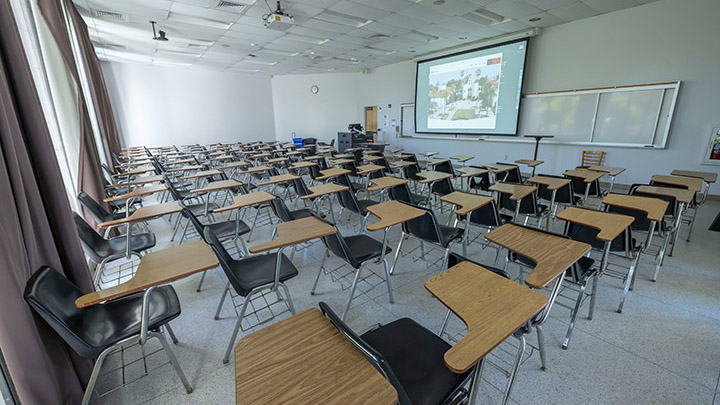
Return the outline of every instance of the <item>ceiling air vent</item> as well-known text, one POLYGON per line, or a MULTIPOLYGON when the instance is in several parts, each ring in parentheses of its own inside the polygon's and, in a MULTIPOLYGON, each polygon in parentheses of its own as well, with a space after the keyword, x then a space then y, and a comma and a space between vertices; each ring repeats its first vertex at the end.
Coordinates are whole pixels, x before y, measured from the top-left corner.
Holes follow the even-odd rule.
POLYGON ((109 20, 119 21, 126 22, 128 21, 128 15, 121 13, 112 11, 93 9, 92 12, 93 16, 99 18, 109 20))
POLYGON ((367 39, 380 40, 384 40, 389 38, 389 36, 384 34, 376 34, 371 36, 367 39))
POLYGON ((236 13, 243 13, 248 6, 245 4, 224 0, 220 0, 215 7, 215 9, 236 13))

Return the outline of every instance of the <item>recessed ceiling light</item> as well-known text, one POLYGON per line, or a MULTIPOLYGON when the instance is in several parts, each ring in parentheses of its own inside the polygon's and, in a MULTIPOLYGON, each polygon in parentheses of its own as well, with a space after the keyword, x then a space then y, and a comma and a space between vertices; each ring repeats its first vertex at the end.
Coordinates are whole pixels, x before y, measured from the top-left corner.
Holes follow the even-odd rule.
POLYGON ((539 17, 532 17, 534 18, 530 18, 529 21, 532 22, 536 22, 541 20, 541 18, 539 17))
POLYGON ((251 44, 249 45, 254 47, 258 45, 255 43, 249 43, 251 44))
POLYGON ((223 44, 220 46, 225 47, 230 47, 230 45, 228 44, 223 44))
POLYGON ((434 0, 433 3, 435 5, 441 5, 445 4, 445 0, 434 0))

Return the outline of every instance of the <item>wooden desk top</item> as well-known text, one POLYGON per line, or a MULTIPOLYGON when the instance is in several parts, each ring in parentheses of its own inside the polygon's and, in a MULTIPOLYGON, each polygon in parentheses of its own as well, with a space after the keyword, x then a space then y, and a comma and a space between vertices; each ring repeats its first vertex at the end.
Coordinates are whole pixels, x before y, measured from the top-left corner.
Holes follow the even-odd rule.
POLYGON ((262 158, 269 157, 272 155, 269 153, 256 153, 258 154, 248 155, 249 158, 253 159, 257 159, 262 158))
POLYGON ((595 229, 599 231, 595 238, 603 242, 609 242, 613 240, 628 228, 635 219, 630 216, 593 210, 574 207, 569 207, 556 216, 563 220, 595 229))
POLYGON ((161 175, 153 175, 151 176, 143 176, 137 177, 131 181, 119 183, 107 186, 107 188, 115 188, 122 187, 133 186, 151 183, 158 182, 162 182, 166 179, 161 175))
POLYGON ((269 185, 281 183, 288 182, 298 179, 300 179, 300 176, 291 173, 281 174, 282 175, 271 176, 267 181, 256 184, 259 186, 269 185))
POLYGON ((113 167, 117 168, 146 165, 148 163, 153 159, 151 158, 145 158, 141 159, 135 160, 132 162, 124 163, 117 165, 113 167))
POLYGON ((333 158, 338 159, 354 159, 354 155, 345 153, 341 154, 337 154, 333 156, 333 158))
POLYGON ((105 202, 116 201, 124 199, 143 196, 152 194, 157 192, 161 192, 167 190, 167 187, 163 185, 152 185, 150 186, 138 187, 126 194, 113 197, 109 197, 102 200, 105 202))
POLYGON ((369 180, 374 185, 368 187, 368 191, 377 191, 408 183, 408 180, 392 176, 386 176, 369 180))
POLYGON ((255 205, 271 201, 277 198, 277 197, 267 192, 263 191, 258 191, 252 193, 244 194, 233 196, 233 204, 223 207, 214 210, 213 212, 223 212, 227 211, 255 205))
POLYGON ((494 173, 501 173, 515 169, 518 167, 513 165, 497 164, 484 164, 483 167, 488 169, 489 170, 494 173))
POLYGON ((626 170, 626 168, 616 167, 612 167, 593 165, 594 166, 590 166, 586 169, 594 171, 602 172, 608 175, 609 176, 613 177, 618 175, 626 170))
POLYGON ((373 155, 380 154, 382 153, 378 150, 364 150, 363 153, 365 155, 373 155))
POLYGON ((552 191, 557 190, 565 186, 571 182, 571 180, 566 178, 559 178, 542 176, 538 175, 539 176, 534 176, 528 179, 527 182, 538 184, 546 185, 548 190, 552 191))
POLYGON ((295 169, 299 169, 306 168, 314 166, 318 166, 319 165, 315 162, 311 162, 304 161, 300 162, 292 163, 291 168, 295 169))
POLYGON ((447 307, 467 325, 468 332, 461 340, 447 351, 444 356, 445 365, 454 373, 462 373, 468 370, 513 333, 537 314, 548 304, 548 299, 542 294, 505 278, 471 262, 461 262, 424 282, 426 289, 447 307))
POLYGON ((266 171, 271 170, 274 168, 270 166, 260 165, 262 166, 253 166, 239 172, 240 174, 251 173, 258 173, 266 171))
POLYGON ((440 198, 441 200, 458 206, 455 214, 463 216, 493 201, 493 197, 476 194, 473 194, 460 191, 455 191, 440 198))
POLYGON ((84 308, 102 302, 125 296, 155 286, 169 283, 178 279, 186 277, 195 273, 211 269, 219 265, 218 259, 205 242, 201 241, 191 242, 166 249, 145 254, 142 258, 134 276, 129 280, 119 285, 84 295, 78 298, 74 304, 79 308, 84 308))
POLYGON ((190 164, 195 163, 195 160, 193 159, 181 159, 179 160, 175 160, 169 161, 164 164, 167 166, 172 166, 180 164, 190 164))
POLYGON ((347 152, 351 152, 358 151, 362 150, 362 148, 356 147, 352 147, 350 148, 346 148, 345 151, 347 152))
POLYGON ((425 184, 447 179, 452 177, 452 175, 448 173, 435 171, 421 171, 416 174, 420 177, 424 178, 418 182, 425 184))
POLYGON ((98 228, 105 228, 116 225, 146 220, 165 215, 172 214, 182 211, 182 207, 178 201, 172 201, 170 202, 140 207, 127 217, 115 220, 108 221, 98 224, 98 228))
POLYGON ((267 160, 268 163, 279 163, 284 162, 289 160, 288 158, 284 157, 277 157, 279 158, 275 158, 267 160))
POLYGON ((302 155, 303 153, 303 151, 298 150, 294 150, 289 152, 288 153, 287 151, 286 156, 293 156, 302 155))
POLYGON ((199 171, 193 174, 186 176, 181 177, 181 179, 186 180, 191 179, 208 177, 213 176, 220 175, 224 174, 219 170, 213 169, 214 170, 209 170, 199 171))
POLYGON ((317 198, 322 196, 340 192, 341 191, 345 191, 349 189, 348 187, 333 183, 328 183, 310 187, 307 189, 312 193, 305 196, 301 196, 302 200, 317 198))
POLYGON ((356 171, 358 175, 363 175, 379 171, 385 169, 385 167, 383 166, 372 164, 367 164, 365 165, 361 165, 356 167, 356 171))
POLYGON ((221 167, 220 167, 216 169, 223 170, 227 170, 244 167, 251 166, 251 162, 242 161, 238 161, 236 162, 231 162, 221 167))
POLYGON ((368 155, 370 156, 365 156, 361 159, 364 161, 369 162, 373 162, 377 161, 382 160, 385 158, 382 156, 368 155))
POLYGON ((652 181, 667 184, 677 185, 678 186, 687 188, 689 190, 696 192, 701 192, 703 184, 703 180, 700 178, 677 176, 659 175, 652 175, 652 181))
POLYGON ((534 186, 523 185, 504 183, 497 183, 489 187, 489 191, 495 191, 508 194, 511 194, 510 199, 514 201, 521 200, 533 192, 538 188, 534 186))
POLYGON ((311 155, 313 156, 308 156, 303 158, 303 160, 320 160, 324 159, 324 157, 319 155, 311 155))
POLYGON ((236 180, 231 179, 227 180, 214 181, 209 183, 204 187, 189 191, 192 193, 199 193, 216 191, 230 188, 242 186, 242 183, 236 180))
POLYGON ((570 177, 582 178, 585 183, 591 183, 596 180, 602 177, 606 173, 584 169, 576 169, 574 170, 566 170, 563 175, 570 177))
POLYGON ((450 156, 450 159, 455 160, 459 162, 465 162, 474 159, 474 156, 470 156, 458 155, 456 156, 450 156))
POLYGON ((389 164, 393 168, 402 168, 412 166, 417 164, 416 162, 410 161, 397 161, 389 164))
POLYGON ((367 225, 367 231, 375 231, 387 228, 425 215, 425 211, 400 202, 398 201, 393 200, 373 205, 366 209, 381 220, 377 222, 367 225))
POLYGON ((695 194, 692 190, 668 187, 648 186, 644 185, 637 188, 638 193, 639 192, 664 196, 674 197, 678 202, 686 204, 690 204, 693 200, 695 194))
POLYGON ((249 251, 254 254, 276 249, 305 242, 314 239, 335 234, 337 230, 334 226, 316 217, 313 216, 286 222, 279 223, 277 226, 277 235, 276 239, 250 247, 249 251))
POLYGON ((220 161, 229 159, 233 159, 234 157, 230 155, 221 155, 209 159, 209 160, 214 161, 220 161))
POLYGON ((343 159, 336 159, 331 162, 333 165, 337 165, 339 166, 351 163, 355 163, 355 159, 345 158, 343 159))
POLYGON ((449 159, 441 158, 428 158, 426 162, 427 164, 432 166, 437 165, 451 161, 449 159))
POLYGON ((536 263, 535 269, 526 277, 525 283, 532 288, 541 289, 563 273, 590 250, 591 246, 587 244, 512 224, 505 224, 485 234, 486 239, 521 255, 529 258, 536 263))
POLYGON ((392 147, 394 148, 388 148, 387 147, 386 152, 393 154, 400 152, 401 152, 405 149, 397 147, 392 147))
POLYGON ((394 388, 332 324, 317 308, 311 308, 241 338, 235 347, 236 404, 290 404, 305 405, 328 404, 365 404, 390 405, 398 403, 398 396, 394 388))
POLYGON ((526 165, 530 167, 535 167, 545 162, 540 160, 522 159, 520 159, 515 161, 515 163, 522 164, 526 165))
POLYGON ((346 174, 350 173, 350 171, 346 169, 338 168, 330 168, 329 169, 321 170, 320 173, 322 174, 315 179, 319 180, 323 180, 332 178, 346 174))
POLYGON ((649 220, 658 222, 662 220, 667 208, 668 202, 660 199, 646 197, 610 193, 602 201, 604 204, 646 212, 649 220))
POLYGON ((438 154, 438 152, 421 152, 423 153, 419 153, 419 155, 427 157, 430 157, 438 154))
POLYGON ((127 177, 129 176, 141 174, 154 171, 155 169, 152 167, 140 167, 126 172, 118 173, 113 174, 112 177, 116 178, 119 177, 127 177))
POLYGON ((455 171, 461 173, 460 177, 473 177, 481 175, 481 174, 488 173, 488 170, 484 169, 477 168, 471 167, 462 167, 454 169, 455 171))
POLYGON ((168 172, 181 172, 188 171, 201 170, 205 168, 205 166, 201 165, 193 165, 189 166, 185 166, 178 168, 171 169, 165 170, 168 172))
POLYGON ((715 183, 719 174, 710 172, 691 171, 685 170, 673 170, 670 175, 688 177, 699 178, 708 183, 715 183))

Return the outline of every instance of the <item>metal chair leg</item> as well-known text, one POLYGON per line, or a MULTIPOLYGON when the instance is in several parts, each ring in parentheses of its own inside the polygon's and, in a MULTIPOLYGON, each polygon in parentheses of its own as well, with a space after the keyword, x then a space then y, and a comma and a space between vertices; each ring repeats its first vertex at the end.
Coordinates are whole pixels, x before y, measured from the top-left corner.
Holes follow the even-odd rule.
POLYGON ((403 231, 400 238, 398 245, 396 249, 392 265, 389 272, 392 275, 396 266, 400 253, 401 248, 406 235, 404 231, 403 231))
POLYGON ((617 312, 622 313, 624 302, 630 288, 636 267, 638 262, 641 255, 640 252, 638 252, 631 264, 630 268, 628 272, 624 286, 623 291, 620 302, 617 312))
POLYGON ((177 360, 168 343, 164 336, 160 333, 156 332, 150 332, 150 336, 158 339, 163 347, 164 350, 170 361, 174 367, 176 372, 181 380, 188 394, 193 393, 193 388, 189 383, 177 360))
POLYGON ((219 316, 225 299, 228 292, 229 292, 230 287, 230 283, 228 280, 221 296, 221 299, 218 305, 214 319, 219 321, 219 316))
POLYGON ((389 300, 390 304, 394 304, 394 299, 393 295, 391 282, 389 268, 387 258, 383 259, 383 260, 386 277, 386 281, 389 295, 389 300))
POLYGON ((504 395, 502 404, 505 405, 508 403, 511 392, 515 382, 522 358, 524 354, 526 345, 526 340, 523 334, 519 338, 519 347, 518 352, 516 356, 514 364, 510 374, 504 395))
POLYGON ((98 376, 105 359, 111 352, 115 350, 115 346, 103 350, 95 361, 95 363, 87 387, 86 387, 82 401, 82 405, 88 405, 92 396, 98 376))
POLYGON ((279 283, 279 286, 281 286, 285 292, 287 299, 288 307, 290 311, 294 316, 296 312, 293 301, 292 300, 289 289, 284 283, 279 283))
POLYGON ((541 370, 547 370, 546 363, 546 351, 545 346, 544 333, 541 325, 536 325, 537 336, 538 340, 539 352, 541 360, 541 370))
POLYGON ((316 277, 315 281, 311 290, 311 295, 315 295, 315 291, 321 274, 322 274, 325 263, 328 256, 328 251, 327 248, 324 255, 323 253, 323 258, 316 277))
POLYGON ((439 337, 442 337, 442 333, 443 334, 449 320, 449 319, 451 312, 452 311, 448 310, 445 317, 438 334, 439 337))
POLYGON ((170 336, 173 343, 174 344, 178 344, 178 340, 168 321, 164 326, 170 336))
POLYGON ((345 322, 347 314, 349 310, 351 303, 353 299, 359 277, 361 271, 364 266, 364 263, 360 265, 360 267, 356 270, 356 274, 352 284, 348 301, 345 309, 342 316, 342 321, 345 322))
POLYGON ((255 291, 251 291, 248 295, 244 297, 242 308, 235 326, 233 331, 224 357, 223 358, 223 364, 229 364, 229 358, 232 352, 233 346, 238 333, 248 305, 252 296, 255 291))
POLYGON ((201 279, 196 289, 196 292, 200 292, 201 290, 202 285, 204 281, 205 277, 207 273, 207 271, 206 271, 202 273, 201 279))
POLYGON ((585 283, 581 284, 579 293, 573 311, 572 309, 571 317, 568 329, 562 347, 563 349, 567 349, 569 342, 575 323, 578 314, 582 303, 583 298, 587 283, 587 279, 585 283))

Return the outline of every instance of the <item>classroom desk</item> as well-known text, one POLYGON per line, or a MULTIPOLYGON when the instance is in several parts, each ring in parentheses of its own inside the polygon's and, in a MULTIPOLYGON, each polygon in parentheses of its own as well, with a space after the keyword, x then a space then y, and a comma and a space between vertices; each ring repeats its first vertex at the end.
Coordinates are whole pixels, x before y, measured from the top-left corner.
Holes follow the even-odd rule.
POLYGON ((369 155, 363 157, 362 160, 366 162, 374 162, 379 161, 384 159, 384 157, 382 156, 369 155))
POLYGON ((153 175, 151 176, 141 176, 127 182, 109 185, 105 188, 113 188, 126 187, 142 185, 152 183, 158 182, 162 182, 166 179, 161 175, 153 175))
POLYGON ((252 193, 244 194, 233 196, 233 204, 213 210, 214 213, 218 213, 260 204, 268 202, 273 200, 278 197, 264 191, 258 191, 252 193))
POLYGON ((116 173, 112 175, 113 178, 124 177, 129 177, 134 175, 143 174, 149 172, 154 172, 155 168, 151 167, 147 166, 149 167, 144 167, 136 168, 132 170, 126 172, 116 173))
POLYGON ((204 215, 207 215, 209 213, 208 209, 210 194, 215 191, 226 190, 232 188, 239 187, 243 186, 241 182, 231 179, 229 180, 223 180, 210 182, 204 187, 191 190, 190 189, 190 193, 196 194, 203 193, 207 193, 205 196, 205 204, 204 215))
POLYGON ((660 175, 653 175, 651 181, 657 183, 672 185, 685 188, 694 192, 701 192, 703 187, 703 179, 699 178, 691 177, 676 176, 660 175))
POLYGON ((291 221, 278 223, 276 230, 277 237, 273 240, 255 245, 249 248, 250 253, 255 254, 277 249, 279 258, 281 252, 285 247, 302 243, 315 239, 335 234, 337 231, 335 227, 319 218, 313 216, 291 221))
POLYGON ((390 167, 394 169, 402 169, 406 167, 412 166, 417 164, 416 162, 410 161, 406 161, 400 160, 402 161, 398 161, 390 163, 390 167))
POLYGON ((197 172, 193 174, 181 177, 181 179, 186 180, 194 179, 198 179, 207 177, 223 175, 221 171, 216 169, 211 169, 213 170, 206 170, 197 172))
POLYGON ((453 160, 460 162, 464 166, 466 162, 471 160, 474 159, 474 156, 467 156, 461 155, 458 155, 454 156, 450 156, 450 159, 453 160))
POLYGON ((417 177, 421 177, 424 179, 419 181, 420 183, 427 184, 435 183, 434 182, 451 178, 453 176, 450 174, 445 172, 431 171, 421 171, 417 173, 417 177))
POLYGON ((153 194, 159 192, 166 191, 167 187, 163 185, 153 185, 149 186, 145 186, 136 188, 129 192, 125 194, 117 196, 105 198, 103 201, 106 202, 116 201, 120 200, 125 199, 125 208, 126 216, 129 211, 129 205, 133 199, 153 194))
POLYGON ((384 190, 400 185, 408 183, 408 180, 392 176, 385 176, 369 180, 373 185, 368 188, 369 191, 379 191, 384 190))
POLYGON ((488 170, 480 168, 470 167, 461 167, 454 170, 459 173, 459 177, 461 178, 461 184, 467 182, 465 189, 469 191, 470 187, 470 178, 484 174, 489 172, 488 170))
POLYGON ((285 162, 289 160, 289 158, 285 157, 277 157, 279 158, 268 159, 267 162, 268 163, 272 164, 285 162))
POLYGON ((347 164, 353 164, 357 162, 353 159, 348 158, 344 158, 342 159, 336 159, 331 161, 332 165, 341 166, 343 166, 347 164))
POLYGON ((515 163, 527 165, 528 167, 532 168, 532 172, 531 176, 535 176, 536 167, 541 164, 545 162, 541 160, 521 159, 520 159, 515 161, 515 163))
POLYGON ((676 176, 699 178, 703 179, 704 182, 711 184, 717 181, 718 174, 711 172, 705 172, 684 170, 680 170, 676 169, 671 172, 671 175, 676 176))
POLYGON ((593 171, 588 169, 576 169, 574 170, 566 170, 563 174, 564 176, 578 178, 582 179, 586 186, 583 199, 583 203, 587 200, 590 188, 592 183, 600 179, 604 174, 604 172, 593 171))
POLYGON ((260 165, 262 166, 255 166, 249 167, 246 169, 238 172, 238 174, 243 174, 247 175, 249 174, 267 172, 265 171, 273 170, 274 168, 270 166, 260 165))
MULTIPOLYGON (((456 206, 456 215, 465 217, 465 226, 463 240, 463 255, 467 257, 467 246, 469 241, 470 225, 470 219, 467 215, 495 200, 492 197, 458 191, 455 191, 439 198, 442 201, 447 202, 456 206)), ((458 220, 456 216, 455 223, 457 225, 458 220)))
POLYGON ((520 205, 521 205, 520 201, 538 189, 534 186, 520 185, 516 184, 502 183, 497 183, 489 187, 489 191, 494 191, 500 193, 510 194, 510 200, 516 201, 516 207, 514 216, 513 221, 516 221, 519 215, 520 205))
MULTIPOLYGON (((550 206, 550 213, 547 217, 546 226, 546 230, 549 230, 550 219, 551 215, 554 211, 555 205, 556 194, 559 189, 571 183, 571 180, 566 178, 561 178, 542 176, 531 176, 527 181, 528 183, 539 184, 547 186, 548 190, 552 191, 550 206)), ((571 198, 575 198, 572 195, 571 198)))
POLYGON ((438 165, 444 163, 451 161, 449 159, 441 158, 430 158, 426 160, 426 165, 429 167, 438 165))
MULTIPOLYGON (((391 227, 402 223, 425 215, 425 211, 397 201, 393 200, 373 205, 367 208, 368 212, 379 218, 380 221, 367 225, 367 230, 372 232, 383 229, 383 241, 381 257, 381 261, 385 259, 388 240, 388 232, 391 227)), ((396 259, 399 254, 399 248, 395 253, 395 258, 388 274, 393 274, 394 268, 397 261, 396 259)), ((393 299, 391 295, 391 304, 393 299)), ((390 287, 389 291, 392 291, 390 287)))
POLYGON ((519 167, 515 165, 497 164, 498 163, 492 164, 485 164, 481 167, 488 169, 492 174, 496 183, 507 178, 508 172, 519 167), (499 180, 498 175, 502 174, 505 173, 505 177, 499 180))
POLYGON ((337 154, 333 156, 336 159, 354 159, 354 155, 352 154, 344 153, 342 154, 337 154))
MULTIPOLYGON (((470 262, 462 262, 425 281, 425 288, 451 311, 463 321, 467 327, 467 334, 444 354, 445 365, 454 373, 462 373, 476 366, 475 375, 471 381, 469 405, 474 405, 481 376, 481 361, 485 356, 522 326, 547 307, 548 302, 545 296, 470 262)), ((520 362, 516 363, 510 375, 509 387, 514 381, 520 362)))
POLYGON ((299 169, 308 168, 314 166, 318 166, 317 162, 312 162, 302 161, 300 162, 296 162, 291 165, 292 170, 293 169, 299 169))
POLYGON ((300 176, 290 173, 286 173, 288 174, 283 174, 269 177, 268 181, 261 182, 257 184, 259 186, 274 185, 282 183, 291 182, 301 178, 300 176))
POLYGON ((334 404, 365 404, 392 405, 398 402, 397 391, 332 324, 317 308, 311 308, 241 338, 235 347, 236 404, 278 404, 291 403, 299 405, 334 404))
POLYGON ((234 159, 234 157, 230 155, 220 155, 215 157, 209 158, 210 161, 218 162, 219 161, 230 160, 234 159))
POLYGON ((362 149, 363 148, 355 147, 350 147, 352 148, 347 148, 346 147, 345 152, 350 152, 361 151, 362 149))
POLYGON ((383 166, 372 164, 367 164, 365 165, 361 165, 356 167, 358 176, 359 175, 365 175, 379 171, 385 169, 385 167, 383 166))
MULTIPOLYGON (((651 245, 654 231, 658 223, 663 220, 664 215, 667 209, 668 202, 660 199, 631 195, 613 194, 609 194, 601 201, 605 205, 612 206, 645 212, 649 221, 651 221, 644 246, 636 257, 636 261, 639 262, 639 255, 643 252, 651 245)), ((661 265, 664 257, 664 249, 661 249, 656 256, 656 268, 661 265)), ((617 312, 622 312, 623 302, 622 300, 617 312)), ((631 279, 628 289, 632 287, 633 282, 631 279)))
POLYGON ((427 158, 429 158, 438 154, 438 152, 423 152, 421 153, 418 154, 427 158))
POLYGON ((311 155, 313 156, 308 156, 303 158, 302 160, 308 161, 312 161, 323 160, 324 158, 324 156, 316 155, 311 155))
MULTIPOLYGON (((673 226, 674 232, 672 245, 668 255, 672 256, 679 234, 679 229, 681 225, 682 217, 684 211, 693 201, 695 194, 692 190, 669 187, 647 186, 644 185, 637 188, 636 191, 647 194, 671 197, 675 199, 678 204, 675 214, 675 221, 673 226)), ((655 281, 657 276, 657 271, 652 280, 655 281)))
MULTIPOLYGON (((600 273, 593 282, 593 288, 589 312, 588 319, 592 319, 594 308, 597 285, 600 276, 606 271, 610 252, 610 246, 613 240, 619 236, 624 232, 628 233, 630 225, 634 222, 634 217, 630 216, 599 211, 575 207, 569 207, 557 215, 557 218, 569 222, 598 230, 596 237, 597 240, 603 243, 603 247, 600 266, 600 273)), ((629 269, 621 299, 622 304, 627 294, 636 267, 633 263, 629 269)), ((569 329, 562 347, 566 349, 569 342, 571 329, 569 329)))
POLYGON ((395 154, 403 151, 404 150, 403 148, 395 147, 394 148, 390 148, 386 149, 386 153, 387 152, 391 154, 395 154))
POLYGON ((188 158, 190 159, 185 159, 175 160, 169 161, 164 164, 167 166, 172 166, 180 164, 191 164, 196 163, 195 159, 192 159, 188 158))
POLYGON ((592 165, 587 168, 587 170, 590 170, 604 173, 610 177, 611 182, 607 193, 611 193, 613 188, 616 177, 620 174, 624 172, 627 168, 617 167, 610 167, 598 165, 592 165))
POLYGON ((311 199, 313 208, 319 214, 318 202, 324 197, 328 198, 329 209, 333 223, 335 222, 334 211, 331 202, 332 195, 340 192, 349 190, 348 186, 344 186, 332 182, 314 186, 308 188, 311 194, 299 197, 303 200, 311 199))
POLYGON ((350 173, 350 170, 339 168, 328 168, 330 169, 321 170, 320 172, 321 176, 316 177, 317 180, 325 180, 329 179, 350 173))
POLYGON ((137 166, 145 165, 151 162, 153 158, 142 158, 144 159, 139 159, 132 162, 119 164, 114 166, 116 168, 132 167, 137 166))
POLYGON ((361 153, 363 153, 363 155, 372 155, 383 154, 378 150, 365 150, 361 153))
POLYGON ((169 169, 165 171, 169 173, 178 172, 187 172, 205 169, 205 166, 201 165, 192 165, 188 166, 184 166, 179 168, 169 169))

